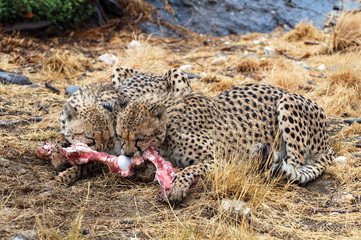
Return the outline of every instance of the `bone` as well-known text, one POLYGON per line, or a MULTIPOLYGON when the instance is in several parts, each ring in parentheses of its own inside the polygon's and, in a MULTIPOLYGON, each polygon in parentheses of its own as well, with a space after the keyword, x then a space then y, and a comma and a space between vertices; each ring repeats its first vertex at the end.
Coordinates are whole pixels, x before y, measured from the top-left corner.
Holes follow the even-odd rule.
POLYGON ((41 147, 38 147, 36 150, 38 158, 39 157, 45 159, 50 160, 53 153, 54 147, 52 144, 47 143, 43 143, 41 147))
POLYGON ((160 192, 163 198, 169 195, 170 190, 176 170, 170 162, 166 161, 151 147, 145 150, 143 156, 131 160, 123 155, 119 156, 115 156, 102 152, 98 152, 91 149, 85 144, 81 143, 78 143, 70 147, 61 149, 62 153, 65 155, 69 163, 73 165, 78 165, 88 163, 93 161, 97 161, 102 163, 108 166, 111 171, 116 173, 120 176, 125 177, 133 175, 133 166, 142 164, 146 160, 150 161, 155 165, 156 169, 156 175, 155 180, 159 183, 161 187, 160 192))

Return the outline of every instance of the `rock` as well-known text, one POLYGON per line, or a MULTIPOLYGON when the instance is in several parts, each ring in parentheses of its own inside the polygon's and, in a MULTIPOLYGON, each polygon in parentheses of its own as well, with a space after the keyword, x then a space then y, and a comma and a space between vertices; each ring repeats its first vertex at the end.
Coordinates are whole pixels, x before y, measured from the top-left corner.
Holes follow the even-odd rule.
POLYGON ((219 57, 215 59, 210 63, 213 65, 218 65, 216 66, 224 64, 226 59, 226 56, 222 56, 220 57, 219 57))
POLYGON ((355 198, 352 194, 348 193, 344 193, 346 192, 342 193, 341 193, 334 197, 333 197, 332 201, 342 205, 347 204, 351 204, 355 202, 355 198))
POLYGON ((201 78, 201 76, 192 74, 193 73, 185 72, 183 73, 187 74, 188 78, 188 79, 201 78))
POLYGON ((183 71, 187 70, 191 70, 192 69, 192 65, 183 65, 178 68, 183 71))
POLYGON ((245 202, 238 200, 233 200, 227 199, 229 200, 222 200, 222 202, 220 208, 220 212, 225 212, 229 213, 232 217, 241 218, 245 218, 243 217, 249 218, 250 209, 245 202))
POLYGON ((354 11, 356 12, 361 10, 361 3, 354 1, 342 1, 341 4, 342 2, 341 9, 344 11, 354 11))
POLYGON ((104 7, 107 9, 103 9, 109 11, 118 16, 118 17, 122 17, 124 14, 124 9, 123 5, 122 5, 116 0, 103 0, 102 3, 104 3, 104 7))
POLYGON ((4 84, 10 84, 27 85, 31 85, 32 83, 27 77, 20 75, 4 72, 0 72, 0 82, 4 84))
POLYGON ((313 85, 313 84, 312 80, 308 80, 305 82, 311 85, 313 85))
POLYGON ((98 59, 106 63, 107 65, 112 66, 113 66, 119 62, 119 60, 115 55, 106 53, 106 54, 101 55, 98 59))
POLYGON ((37 22, 21 23, 13 25, 12 27, 7 29, 2 32, 5 33, 9 33, 15 31, 35 31, 44 30, 44 28, 48 27, 52 24, 48 21, 39 21, 37 22))
POLYGON ((361 119, 345 119, 344 122, 347 123, 351 124, 355 122, 360 123, 361 123, 361 119))
POLYGON ((134 40, 133 40, 129 43, 128 48, 133 49, 137 47, 140 47, 142 45, 141 42, 134 40))
POLYGON ((8 240, 37 240, 39 239, 36 233, 37 232, 35 232, 31 230, 28 230, 24 232, 20 232, 16 234, 8 240))
POLYGON ((274 55, 278 55, 278 54, 273 48, 266 46, 264 49, 265 55, 269 55, 267 56, 274 55))
MULTIPOLYGON (((206 1, 192 0, 168 0, 169 5, 174 9, 174 15, 165 10, 163 0, 146 0, 144 1, 154 6, 157 11, 153 16, 154 20, 158 20, 190 29, 196 33, 214 36, 223 36, 251 32, 271 32, 278 27, 285 27, 294 28, 297 23, 303 21, 311 21, 317 26, 322 27, 326 19, 326 15, 339 5, 339 0, 320 0, 316 1, 312 0, 296 1, 274 0, 255 1, 241 0, 234 0, 220 1, 210 0, 206 1)), ((169 28, 154 23, 146 22, 140 23, 140 28, 147 33, 156 33, 162 36, 173 36, 175 31, 169 28)))
POLYGON ((347 162, 347 158, 343 156, 340 156, 336 158, 332 161, 335 163, 339 163, 346 164, 347 162))
POLYGON ((301 61, 296 61, 295 64, 298 64, 305 68, 307 70, 312 70, 312 68, 308 66, 305 62, 301 61))
POLYGON ((260 58, 260 56, 256 54, 246 52, 240 56, 243 58, 244 57, 253 57, 260 58))
POLYGON ((316 68, 321 71, 325 70, 325 66, 326 65, 322 64, 316 68))
POLYGON ((66 89, 66 93, 69 95, 71 95, 77 91, 82 87, 78 86, 68 86, 66 89))

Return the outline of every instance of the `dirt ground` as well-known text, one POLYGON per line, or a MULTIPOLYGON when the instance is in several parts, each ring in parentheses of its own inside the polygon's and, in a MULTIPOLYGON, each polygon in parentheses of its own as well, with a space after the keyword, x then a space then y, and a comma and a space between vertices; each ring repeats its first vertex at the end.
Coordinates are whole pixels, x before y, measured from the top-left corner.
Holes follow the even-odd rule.
MULTIPOLYGON (((346 119, 361 118, 361 71, 359 46, 345 51, 331 51, 333 34, 319 31, 309 24, 304 24, 286 34, 280 28, 269 34, 256 33, 215 38, 190 33, 184 39, 158 38, 134 33, 129 30, 118 30, 115 23, 96 29, 75 31, 64 36, 35 38, 17 34, 0 34, 0 70, 26 75, 34 85, 0 85, 0 119, 10 124, 0 124, 0 239, 8 239, 16 233, 27 230, 34 230, 40 239, 255 239, 361 239, 361 182, 361 124, 342 122, 346 119), (54 173, 50 163, 36 156, 35 149, 45 141, 52 143, 59 132, 59 115, 64 101, 69 98, 64 89, 71 84, 81 86, 98 81, 109 82, 112 68, 97 58, 103 53, 112 53, 120 59, 118 65, 134 67, 139 70, 162 75, 170 68, 183 66, 186 71, 201 77, 191 79, 192 89, 213 96, 233 86, 248 82, 264 82, 307 96, 322 105, 330 120, 329 131, 336 154, 346 157, 347 162, 334 162, 322 177, 304 186, 282 183, 269 185, 243 181, 235 183, 237 191, 218 191, 217 183, 203 181, 195 187, 189 197, 181 204, 174 207, 158 200, 158 185, 119 178, 107 172, 81 180, 69 187, 55 187, 51 184, 54 173), (218 210, 222 198, 239 198, 247 203, 252 210, 249 218, 237 221, 225 216, 218 210), (140 41, 141 47, 127 48, 132 40, 140 41), (46 87, 45 82, 59 89, 57 93, 46 87), (11 123, 12 120, 25 120, 19 123, 11 123)), ((218 183, 223 187, 231 189, 230 183, 218 183)))

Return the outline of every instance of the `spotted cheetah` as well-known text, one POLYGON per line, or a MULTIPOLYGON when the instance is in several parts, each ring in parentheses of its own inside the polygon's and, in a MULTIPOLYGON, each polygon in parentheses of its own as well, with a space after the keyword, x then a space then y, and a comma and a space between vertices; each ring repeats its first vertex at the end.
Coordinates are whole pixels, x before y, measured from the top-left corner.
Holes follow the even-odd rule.
POLYGON ((74 93, 65 103, 60 116, 61 133, 57 142, 52 159, 52 164, 57 172, 66 169, 56 177, 56 181, 67 184, 71 184, 81 177, 89 175, 97 169, 102 169, 95 163, 70 167, 69 163, 65 159, 60 152, 60 147, 66 147, 79 142, 85 143, 94 150, 106 152, 119 155, 120 146, 115 137, 115 125, 117 113, 123 110, 127 104, 140 96, 148 93, 163 92, 192 91, 186 74, 177 69, 169 70, 165 75, 161 76, 139 72, 133 69, 118 67, 113 71, 112 78, 112 83, 98 83, 87 86, 74 93))
POLYGON ((150 146, 154 147, 165 159, 170 161, 175 166, 183 169, 174 180, 169 196, 169 200, 175 202, 181 201, 187 194, 191 185, 198 178, 202 177, 214 167, 214 146, 228 146, 231 151, 235 150, 246 149, 245 154, 251 154, 254 147, 258 145, 258 149, 264 153, 270 151, 278 133, 280 134, 280 150, 273 150, 273 161, 271 167, 273 172, 281 174, 289 180, 304 183, 312 180, 321 175, 334 156, 334 152, 328 140, 328 135, 326 131, 326 118, 322 109, 314 102, 300 95, 288 92, 272 86, 258 83, 252 83, 232 88, 212 98, 206 96, 200 93, 190 92, 185 92, 162 94, 155 96, 150 95, 132 102, 122 111, 118 115, 116 130, 121 142, 121 153, 129 157, 138 157, 150 146))

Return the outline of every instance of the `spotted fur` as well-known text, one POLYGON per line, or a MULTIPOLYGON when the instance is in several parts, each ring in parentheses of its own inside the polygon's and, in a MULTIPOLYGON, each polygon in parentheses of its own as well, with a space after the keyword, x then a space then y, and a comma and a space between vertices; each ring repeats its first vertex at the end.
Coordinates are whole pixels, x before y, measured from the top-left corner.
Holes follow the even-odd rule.
POLYGON ((179 70, 175 69, 169 70, 166 74, 162 76, 138 72, 135 69, 118 67, 114 69, 112 77, 112 83, 98 83, 89 85, 74 93, 65 103, 60 117, 61 133, 57 142, 52 160, 52 164, 57 171, 63 171, 56 177, 56 181, 67 184, 71 184, 82 176, 90 175, 91 172, 95 172, 99 167, 98 163, 87 164, 83 166, 77 166, 71 167, 66 160, 60 153, 59 148, 80 142, 85 143, 94 150, 107 152, 111 154, 120 154, 120 146, 115 137, 115 126, 117 113, 123 110, 127 104, 143 95, 153 93, 166 92, 191 91, 187 75, 179 70))
POLYGON ((130 157, 139 157, 145 149, 152 145, 164 157, 177 167, 184 168, 173 182, 169 197, 170 201, 181 201, 187 194, 190 186, 198 178, 202 177, 214 167, 214 146, 228 146, 231 151, 245 149, 245 153, 250 153, 254 146, 258 144, 257 150, 267 155, 276 139, 277 133, 280 132, 280 149, 273 152, 274 157, 272 165, 273 172, 281 174, 292 181, 303 183, 310 181, 321 175, 334 156, 333 150, 329 143, 326 128, 326 117, 322 109, 314 102, 300 95, 291 93, 272 86, 262 84, 252 83, 233 88, 213 98, 207 97, 200 93, 184 92, 147 96, 131 103, 118 116, 116 130, 122 145, 122 153, 130 157))

